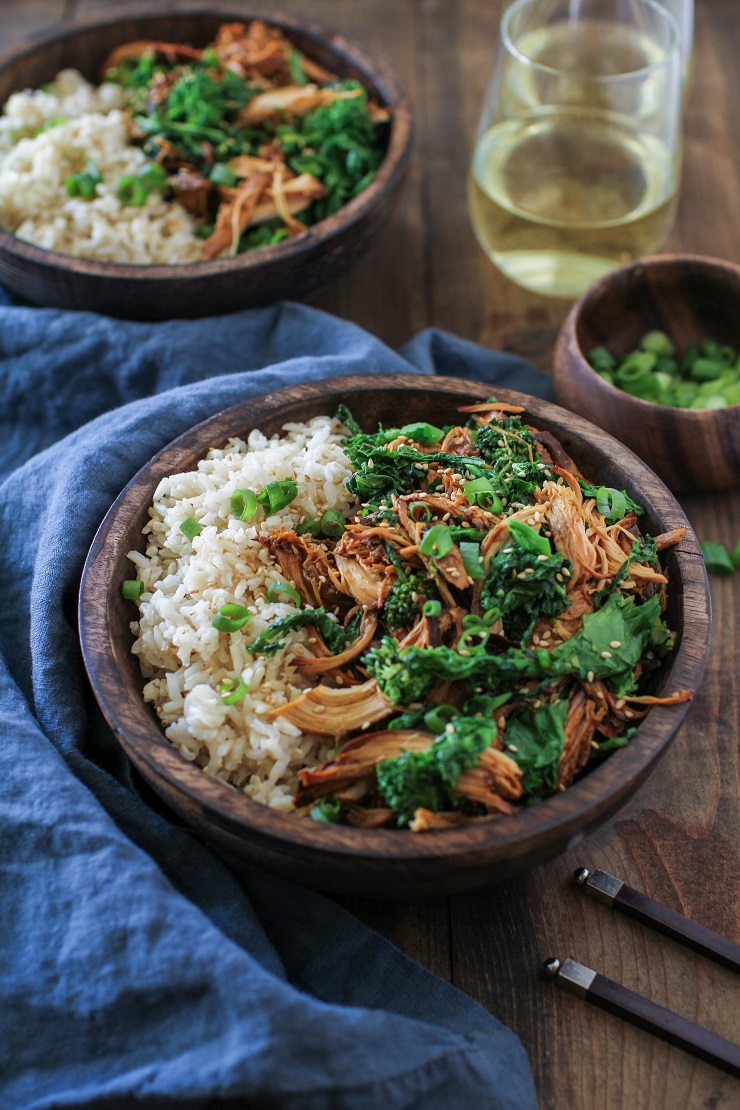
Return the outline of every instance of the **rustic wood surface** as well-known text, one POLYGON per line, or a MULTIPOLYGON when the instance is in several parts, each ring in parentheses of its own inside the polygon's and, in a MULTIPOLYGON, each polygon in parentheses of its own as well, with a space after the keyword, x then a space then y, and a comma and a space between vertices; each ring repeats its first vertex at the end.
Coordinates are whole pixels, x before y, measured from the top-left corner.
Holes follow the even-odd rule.
MULTIPOLYGON (((348 900, 345 904, 411 955, 470 994, 518 1032, 529 1053, 543 1110, 732 1110, 740 1105, 739 1082, 541 980, 538 971, 546 955, 569 956, 740 1043, 739 983, 732 973, 586 898, 569 880, 575 866, 600 867, 733 939, 740 940, 740 794, 738 783, 740 577, 712 580, 713 628, 709 665, 691 711, 667 758, 633 800, 607 825, 568 854, 520 879, 478 892, 444 899, 393 901, 348 900)), ((413 101, 418 129, 416 152, 400 203, 379 238, 347 278, 315 301, 321 308, 356 321, 395 347, 425 326, 438 326, 484 344, 518 352, 548 370, 555 338, 570 305, 523 292, 494 271, 476 244, 465 209, 465 174, 500 13, 499 0, 282 0, 282 10, 308 16, 342 32, 395 67, 413 101)), ((737 0, 697 0, 693 75, 687 100, 682 191, 676 224, 663 249, 740 260, 740 69, 737 64, 740 41, 737 0)), ((4 0, 0 7, 0 38, 4 45, 58 21, 109 6, 99 0, 4 0)), ((700 539, 716 539, 733 546, 740 537, 740 493, 683 497, 681 502, 700 539)), ((271 9, 264 0, 253 0, 252 9, 271 9)))

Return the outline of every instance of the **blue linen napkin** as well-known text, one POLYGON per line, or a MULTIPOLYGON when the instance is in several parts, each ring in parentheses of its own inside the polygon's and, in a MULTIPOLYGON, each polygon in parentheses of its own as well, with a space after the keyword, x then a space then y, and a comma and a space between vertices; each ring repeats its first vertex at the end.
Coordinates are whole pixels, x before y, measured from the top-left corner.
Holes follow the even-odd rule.
POLYGON ((92 698, 83 670, 76 629, 76 601, 82 565, 97 526, 119 491, 152 454, 184 429, 240 399, 290 384, 351 373, 448 373, 549 396, 549 379, 524 363, 429 329, 396 354, 359 328, 312 309, 289 303, 204 321, 143 325, 86 314, 17 307, 0 307, 0 548, 4 579, 0 632, 0 1103, 7 1110, 71 1107, 212 1106, 214 1099, 289 1110, 404 1110, 414 1108, 528 1110, 537 1106, 528 1063, 519 1040, 476 1003, 420 967, 328 899, 251 868, 230 868, 167 811, 132 772, 92 698))

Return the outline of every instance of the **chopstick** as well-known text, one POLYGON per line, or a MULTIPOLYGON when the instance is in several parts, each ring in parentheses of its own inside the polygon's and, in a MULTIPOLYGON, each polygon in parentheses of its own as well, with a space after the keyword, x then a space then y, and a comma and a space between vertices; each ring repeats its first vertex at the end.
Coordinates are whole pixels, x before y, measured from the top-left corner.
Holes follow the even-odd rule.
POLYGON ((563 961, 551 956, 544 964, 544 972, 559 985, 598 1007, 627 1020, 633 1024, 715 1066, 740 1079, 740 1047, 695 1023, 662 1007, 657 1004, 569 958, 563 961))
POLYGON ((574 872, 574 880, 587 894, 625 915, 634 919, 736 972, 740 972, 740 945, 735 943, 702 925, 667 907, 631 887, 621 880, 603 871, 597 869, 592 872, 583 866, 574 872))

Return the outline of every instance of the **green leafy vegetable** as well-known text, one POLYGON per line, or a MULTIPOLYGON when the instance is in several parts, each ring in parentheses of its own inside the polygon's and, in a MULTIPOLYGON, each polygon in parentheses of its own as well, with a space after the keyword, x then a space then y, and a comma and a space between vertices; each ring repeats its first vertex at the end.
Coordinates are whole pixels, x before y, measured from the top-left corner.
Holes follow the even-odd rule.
POLYGON ((403 752, 400 756, 380 763, 376 769, 379 792, 396 816, 399 825, 407 825, 419 807, 435 812, 455 806, 454 790, 461 775, 476 764, 482 752, 489 747, 497 732, 496 725, 478 718, 458 718, 452 723, 448 724, 444 732, 436 738, 426 752, 403 752))
POLYGON ((285 641, 279 638, 289 631, 308 626, 315 626, 333 655, 341 652, 350 640, 347 633, 327 612, 324 608, 304 609, 275 620, 246 647, 251 654, 261 653, 272 656, 286 647, 285 641))
POLYGON ((393 586, 383 608, 383 619, 390 630, 394 631, 400 628, 411 628, 418 618, 420 608, 426 599, 433 599, 437 597, 437 590, 433 581, 422 570, 405 577, 393 586))
POLYGON ((728 576, 734 574, 737 568, 735 560, 740 549, 740 544, 737 545, 732 555, 724 545, 714 541, 705 541, 700 543, 700 547, 705 564, 708 573, 720 576, 728 576))
POLYGON ((568 701, 564 699, 556 703, 543 705, 537 708, 523 708, 512 713, 507 719, 505 739, 507 753, 516 761, 522 771, 522 788, 531 801, 539 800, 553 793, 556 784, 558 764, 565 744, 564 724, 568 708, 568 701))

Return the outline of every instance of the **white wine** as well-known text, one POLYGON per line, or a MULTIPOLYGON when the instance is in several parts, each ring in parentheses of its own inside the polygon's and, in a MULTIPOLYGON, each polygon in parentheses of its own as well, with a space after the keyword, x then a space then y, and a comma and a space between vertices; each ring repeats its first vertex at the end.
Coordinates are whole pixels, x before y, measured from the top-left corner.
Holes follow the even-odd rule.
POLYGON ((655 251, 667 233, 673 217, 676 173, 674 154, 662 140, 627 120, 594 110, 545 108, 494 125, 480 137, 474 153, 469 184, 469 205, 472 222, 479 241, 496 266, 514 282, 539 293, 567 297, 577 296, 594 280, 617 265, 655 251))

